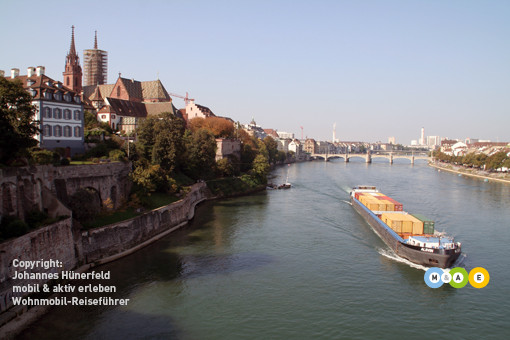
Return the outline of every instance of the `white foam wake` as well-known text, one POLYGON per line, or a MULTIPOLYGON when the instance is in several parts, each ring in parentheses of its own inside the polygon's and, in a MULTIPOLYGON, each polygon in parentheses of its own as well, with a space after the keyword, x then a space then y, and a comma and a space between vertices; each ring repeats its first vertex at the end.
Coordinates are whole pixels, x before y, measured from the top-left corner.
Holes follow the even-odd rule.
POLYGON ((397 262, 403 263, 409 266, 420 270, 426 271, 430 268, 417 264, 416 264, 398 256, 392 250, 388 249, 378 249, 379 254, 397 262))

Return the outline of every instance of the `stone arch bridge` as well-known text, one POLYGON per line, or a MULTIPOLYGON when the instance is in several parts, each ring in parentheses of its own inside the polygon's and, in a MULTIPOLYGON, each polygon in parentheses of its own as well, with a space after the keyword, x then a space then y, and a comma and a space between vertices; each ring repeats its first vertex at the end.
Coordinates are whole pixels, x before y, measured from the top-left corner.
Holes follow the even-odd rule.
POLYGON ((366 163, 371 163, 372 159, 379 158, 383 158, 388 159, 390 164, 393 164, 394 159, 409 159, 413 165, 417 159, 428 160, 426 161, 432 160, 432 157, 429 157, 427 153, 423 152, 414 153, 384 152, 379 152, 375 153, 356 153, 334 154, 320 154, 314 153, 309 156, 315 159, 323 159, 326 161, 336 158, 343 158, 345 162, 349 162, 350 158, 364 158, 366 163))
POLYGON ((128 175, 131 169, 131 163, 112 163, 88 165, 55 166, 49 165, 0 169, 0 216, 14 215, 23 218, 27 212, 34 210, 46 210, 50 216, 55 217, 59 215, 71 215, 66 206, 69 202, 70 197, 80 188, 88 188, 96 192, 102 203, 109 199, 114 208, 118 207, 122 201, 128 197, 131 187, 128 175))

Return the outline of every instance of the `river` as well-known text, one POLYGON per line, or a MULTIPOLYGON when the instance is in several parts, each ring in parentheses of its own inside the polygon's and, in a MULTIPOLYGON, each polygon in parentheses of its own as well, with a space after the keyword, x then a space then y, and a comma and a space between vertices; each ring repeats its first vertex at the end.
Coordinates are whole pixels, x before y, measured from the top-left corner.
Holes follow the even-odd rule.
POLYGON ((434 338, 441 339, 501 339, 510 335, 510 260, 510 185, 485 182, 435 170, 420 162, 413 165, 403 159, 392 164, 376 160, 371 164, 353 160, 349 163, 335 161, 302 163, 276 169, 274 182, 284 182, 288 170, 293 189, 273 190, 250 196, 204 203, 198 209, 194 220, 186 227, 127 257, 95 269, 111 272, 111 279, 106 284, 117 286, 117 292, 108 296, 130 299, 127 306, 107 307, 55 307, 21 335, 20 339, 364 339, 434 338), (490 273, 490 282, 485 288, 477 289, 468 284, 456 290, 447 284, 437 289, 429 288, 424 282, 425 269, 395 258, 389 249, 349 204, 349 189, 358 184, 376 185, 382 192, 403 203, 406 211, 421 213, 435 220, 437 229, 445 230, 464 246, 459 266, 467 268, 484 267, 490 273))

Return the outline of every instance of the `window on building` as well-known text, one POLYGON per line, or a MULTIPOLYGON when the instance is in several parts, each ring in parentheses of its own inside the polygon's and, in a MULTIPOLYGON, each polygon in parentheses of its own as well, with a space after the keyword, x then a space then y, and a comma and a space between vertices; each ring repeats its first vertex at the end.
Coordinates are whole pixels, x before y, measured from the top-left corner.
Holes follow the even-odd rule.
POLYGON ((64 119, 69 120, 71 119, 71 110, 67 109, 65 109, 64 112, 64 119))
POLYGON ((46 107, 44 110, 44 118, 52 118, 52 112, 51 108, 46 107))
POLYGON ((68 125, 64 127, 64 137, 72 137, 72 128, 68 125))
POLYGON ((71 95, 67 94, 66 95, 65 93, 64 98, 67 102, 70 102, 71 100, 71 95))
POLYGON ((46 91, 44 95, 45 97, 45 99, 51 99, 52 97, 52 93, 48 91, 46 91))
POLYGON ((75 110, 74 113, 74 120, 81 120, 81 112, 79 110, 75 110))
POLYGON ((47 124, 43 126, 43 136, 46 137, 51 137, 52 135, 52 129, 50 125, 47 124))
POLYGON ((120 87, 117 87, 117 97, 120 97, 121 90, 120 87))
POLYGON ((53 117, 56 119, 62 119, 62 112, 60 108, 55 108, 53 113, 53 117))
POLYGON ((62 127, 59 125, 55 125, 53 130, 55 138, 56 137, 61 137, 62 135, 62 127))
POLYGON ((76 103, 80 103, 81 101, 80 97, 78 95, 77 97, 76 95, 75 100, 76 103))
POLYGON ((111 118, 114 119, 117 117, 114 115, 112 115, 111 118))
POLYGON ((106 115, 101 115, 101 119, 106 119, 106 115))
POLYGON ((77 137, 81 137, 81 128, 78 126, 77 125, 74 129, 74 136, 77 137))
POLYGON ((66 86, 69 86, 70 84, 69 77, 66 77, 66 86))

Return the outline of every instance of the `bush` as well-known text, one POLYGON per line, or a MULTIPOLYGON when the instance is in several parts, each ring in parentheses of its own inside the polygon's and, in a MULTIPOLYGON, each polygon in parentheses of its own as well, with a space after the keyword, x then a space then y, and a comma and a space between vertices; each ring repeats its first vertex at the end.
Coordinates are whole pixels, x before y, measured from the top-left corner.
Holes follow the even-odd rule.
POLYGON ((2 229, 2 235, 4 238, 8 238, 21 236, 25 234, 29 231, 29 227, 28 226, 24 221, 17 219, 16 219, 3 226, 2 229))
POLYGON ((70 165, 70 163, 69 159, 65 158, 62 158, 60 161, 60 165, 65 166, 70 165))
POLYGON ((125 160, 126 156, 126 155, 123 150, 117 149, 109 152, 109 159, 113 161, 121 161, 125 160))
POLYGON ((39 164, 43 165, 48 164, 52 164, 54 161, 54 154, 52 151, 46 150, 35 150, 30 153, 35 164, 39 164))
POLYGON ((73 216, 80 222, 87 222, 91 220, 100 212, 101 208, 101 200, 98 193, 92 189, 82 188, 75 192, 71 197, 69 205, 73 212, 73 216))
POLYGON ((48 214, 42 211, 36 210, 34 210, 27 213, 25 219, 26 223, 28 224, 31 229, 35 228, 44 224, 44 221, 48 218, 48 214))

